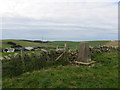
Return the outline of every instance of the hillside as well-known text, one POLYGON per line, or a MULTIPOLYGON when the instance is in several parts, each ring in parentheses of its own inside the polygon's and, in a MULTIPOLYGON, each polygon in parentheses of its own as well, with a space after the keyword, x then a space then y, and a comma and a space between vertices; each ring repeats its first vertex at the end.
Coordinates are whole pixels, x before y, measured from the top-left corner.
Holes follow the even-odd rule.
POLYGON ((63 66, 59 65, 61 66, 54 67, 54 65, 50 68, 45 68, 41 70, 37 71, 29 72, 23 74, 15 77, 11 79, 12 78, 3 77, 3 88, 117 88, 118 86, 118 56, 117 52, 113 52, 109 53, 105 53, 99 54, 94 55, 94 58, 92 58, 98 62, 93 66, 89 67, 90 66, 74 66, 76 65, 71 66, 71 65, 63 66))
POLYGON ((16 45, 20 45, 24 47, 31 46, 31 47, 35 47, 42 46, 40 47, 45 46, 43 47, 48 46, 47 44, 43 43, 39 43, 31 42, 20 40, 8 39, 9 40, 4 40, 0 41, 1 44, 2 42, 2 47, 5 48, 7 48, 11 46, 12 45, 7 44, 7 42, 12 42, 18 44, 16 45))
MULTIPOLYGON (((63 47, 65 43, 67 43, 70 49, 74 49, 78 48, 78 46, 80 42, 66 41, 51 41, 47 43, 42 43, 32 42, 20 40, 9 39, 7 40, 2 40, 1 39, 0 44, 2 44, 2 48, 7 48, 12 46, 6 43, 8 42, 12 42, 18 45, 20 45, 24 47, 30 46, 35 47, 41 47, 39 46, 43 47, 41 46, 48 47, 54 47, 58 46, 63 47)), ((88 43, 92 46, 97 46, 105 44, 109 42, 110 41, 87 41, 85 42, 90 42, 88 43)))

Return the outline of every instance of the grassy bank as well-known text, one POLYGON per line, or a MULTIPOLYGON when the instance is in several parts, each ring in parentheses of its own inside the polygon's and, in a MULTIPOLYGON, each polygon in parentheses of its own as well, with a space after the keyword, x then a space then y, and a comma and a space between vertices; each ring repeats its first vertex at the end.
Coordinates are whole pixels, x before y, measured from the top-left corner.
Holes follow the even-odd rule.
POLYGON ((27 72, 20 75, 12 78, 8 78, 8 77, 3 78, 3 88, 117 88, 118 86, 118 53, 116 52, 112 52, 110 53, 106 53, 96 54, 92 56, 92 59, 96 60, 97 62, 94 67, 84 66, 70 66, 72 65, 62 66, 63 65, 55 66, 55 68, 53 64, 53 66, 46 69, 47 68, 44 68, 41 70, 31 72, 27 72))

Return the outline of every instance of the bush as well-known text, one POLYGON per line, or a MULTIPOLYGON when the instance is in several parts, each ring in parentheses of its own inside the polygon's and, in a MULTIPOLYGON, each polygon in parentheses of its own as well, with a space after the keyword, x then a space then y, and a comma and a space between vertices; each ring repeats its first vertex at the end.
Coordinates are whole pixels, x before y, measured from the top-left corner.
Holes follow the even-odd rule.
POLYGON ((16 43, 12 42, 7 42, 7 44, 14 45, 16 45, 16 43))
POLYGON ((2 70, 3 74, 2 72, 4 78, 5 75, 6 76, 10 76, 11 77, 19 75, 23 73, 23 63, 22 63, 20 55, 19 54, 16 58, 12 57, 11 56, 11 60, 3 62, 2 65, 2 70))

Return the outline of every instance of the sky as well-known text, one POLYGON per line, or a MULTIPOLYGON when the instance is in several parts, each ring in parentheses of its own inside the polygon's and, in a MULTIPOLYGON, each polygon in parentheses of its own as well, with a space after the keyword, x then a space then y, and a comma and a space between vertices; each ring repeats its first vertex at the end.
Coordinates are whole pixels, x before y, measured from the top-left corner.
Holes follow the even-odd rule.
POLYGON ((38 40, 67 41, 74 41, 103 40, 117 40, 118 38, 118 0, 0 0, 0 27, 1 33, 0 31, 1 36, 0 39, 21 39, 38 40))

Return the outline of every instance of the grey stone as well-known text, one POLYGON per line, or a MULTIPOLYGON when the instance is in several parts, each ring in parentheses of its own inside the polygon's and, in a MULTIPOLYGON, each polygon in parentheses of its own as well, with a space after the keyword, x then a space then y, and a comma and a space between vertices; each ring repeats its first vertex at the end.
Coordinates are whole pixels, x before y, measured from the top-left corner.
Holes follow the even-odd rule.
POLYGON ((84 42, 83 42, 79 44, 81 45, 80 46, 78 54, 78 61, 82 62, 86 62, 86 63, 91 61, 90 55, 89 44, 84 42))

